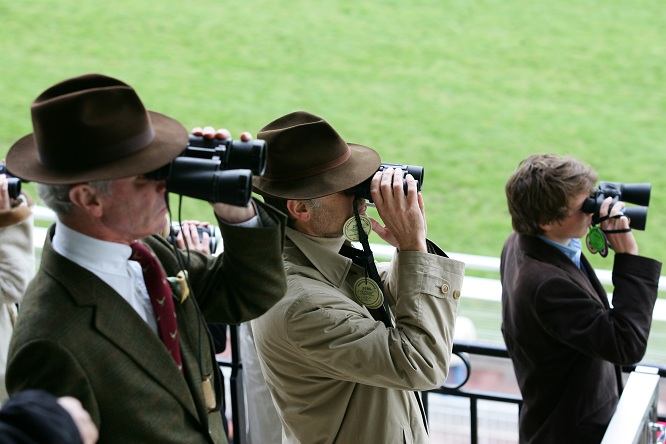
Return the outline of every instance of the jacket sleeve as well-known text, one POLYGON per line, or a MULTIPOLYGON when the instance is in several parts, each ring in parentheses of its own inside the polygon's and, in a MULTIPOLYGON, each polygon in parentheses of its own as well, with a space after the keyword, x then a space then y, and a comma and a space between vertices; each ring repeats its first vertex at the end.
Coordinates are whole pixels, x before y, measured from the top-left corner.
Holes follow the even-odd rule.
POLYGON ((74 356, 67 350, 60 345, 50 340, 34 340, 21 348, 11 357, 11 364, 8 368, 7 377, 7 387, 9 392, 17 395, 25 391, 33 389, 41 390, 56 396, 71 396, 77 398, 89 413, 92 419, 99 428, 101 424, 100 411, 88 376, 74 356), (48 357, 48 365, 44 365, 44 357, 48 357), (30 375, 25 373, 25 368, 31 369, 30 375))
POLYGON ((34 273, 34 253, 32 229, 33 223, 33 217, 29 208, 25 204, 9 210, 0 210, 0 302, 6 304, 15 304, 20 302, 27 286, 34 273))
POLYGON ((640 361, 645 353, 657 292, 661 264, 654 260, 638 256, 623 254, 616 254, 614 263, 613 276, 614 289, 613 294, 613 307, 609 311, 594 299, 577 283, 561 275, 545 279, 539 286, 536 293, 534 304, 535 313, 544 327, 555 337, 584 353, 620 365, 629 365, 640 361))
MULTIPOLYGON (((286 276, 282 254, 284 242, 285 215, 257 201, 257 210, 263 226, 251 228, 229 225, 219 221, 224 245, 224 251, 214 258, 195 251, 184 252, 181 262, 187 270, 194 295, 208 323, 238 324, 260 316, 281 299, 286 291, 286 276)), ((164 267, 168 277, 175 276, 181 267, 171 248, 162 237, 155 236, 147 241, 156 253, 164 267)))

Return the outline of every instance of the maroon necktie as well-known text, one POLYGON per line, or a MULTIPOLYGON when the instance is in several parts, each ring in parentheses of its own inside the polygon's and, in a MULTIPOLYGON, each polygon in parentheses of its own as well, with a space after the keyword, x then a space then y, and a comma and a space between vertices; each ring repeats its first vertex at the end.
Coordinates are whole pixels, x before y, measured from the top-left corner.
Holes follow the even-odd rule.
POLYGON ((135 242, 130 245, 132 249, 132 255, 129 260, 135 260, 141 265, 146 286, 153 308, 156 318, 160 337, 182 373, 182 363, 179 344, 177 328, 177 322, 171 288, 158 261, 149 249, 139 242, 135 242))

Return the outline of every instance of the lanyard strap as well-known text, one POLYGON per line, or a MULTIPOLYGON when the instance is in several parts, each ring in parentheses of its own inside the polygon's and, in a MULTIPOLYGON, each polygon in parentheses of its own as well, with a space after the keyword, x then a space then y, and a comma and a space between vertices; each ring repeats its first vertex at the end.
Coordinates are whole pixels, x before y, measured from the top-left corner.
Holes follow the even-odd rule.
MULTIPOLYGON (((356 264, 364 268, 367 277, 369 276, 378 286, 383 295, 384 288, 375 264, 374 257, 368 241, 368 236, 362 228, 361 220, 355 199, 353 205, 354 215, 359 236, 359 240, 363 248, 363 252, 357 249, 347 245, 343 245, 339 253, 351 259, 356 264)), ((394 327, 392 322, 388 305, 388 299, 383 296, 383 302, 381 306, 375 309, 368 307, 367 308, 375 320, 382 321, 387 328, 394 327)), ((427 433, 429 434, 429 429, 426 412, 422 400, 417 391, 413 391, 416 400, 422 417, 423 423, 427 433)))
MULTIPOLYGON (((359 240, 363 248, 362 252, 356 249, 345 247, 356 252, 352 260, 359 265, 364 268, 366 276, 371 278, 377 285, 383 296, 384 293, 384 287, 377 269, 372 251, 370 247, 367 233, 363 230, 356 200, 353 204, 354 215, 359 236, 359 240)), ((374 318, 383 322, 385 326, 389 328, 393 327, 393 323, 391 319, 387 298, 383 297, 383 305, 375 309, 368 309, 374 318)))

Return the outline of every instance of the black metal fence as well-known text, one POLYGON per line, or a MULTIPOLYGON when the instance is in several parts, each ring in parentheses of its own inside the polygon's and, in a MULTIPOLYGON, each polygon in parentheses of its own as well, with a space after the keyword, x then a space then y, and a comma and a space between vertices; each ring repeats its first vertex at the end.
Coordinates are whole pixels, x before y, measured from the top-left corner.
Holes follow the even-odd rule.
MULTIPOLYGON (((426 415, 429 415, 429 397, 436 395, 446 395, 466 398, 469 402, 470 429, 469 434, 471 444, 477 444, 479 439, 479 420, 478 405, 479 401, 489 401, 500 402, 517 405, 519 413, 522 405, 522 400, 520 396, 510 394, 471 389, 466 388, 465 385, 472 375, 473 369, 468 355, 474 355, 493 358, 510 359, 506 347, 500 346, 476 343, 456 342, 453 347, 453 353, 461 359, 466 369, 466 374, 462 381, 451 387, 444 387, 426 392, 421 392, 426 415)), ((245 404, 243 384, 242 363, 240 352, 238 326, 230 326, 231 359, 220 360, 220 365, 231 369, 229 384, 231 403, 229 407, 234 434, 233 444, 246 444, 247 440, 245 435, 246 425, 245 404)), ((638 365, 641 365, 657 368, 663 382, 666 377, 666 366, 654 364, 642 363, 638 365)), ((637 366, 628 366, 623 368, 624 373, 629 373, 635 370, 637 366)), ((659 421, 666 421, 666 414, 662 411, 658 416, 659 421)))
MULTIPOLYGON (((466 398, 469 400, 470 410, 470 443, 474 444, 478 443, 479 432, 478 423, 478 402, 482 400, 508 403, 517 405, 519 413, 522 406, 522 399, 518 396, 506 394, 484 391, 466 389, 465 384, 471 375, 473 370, 471 365, 466 355, 476 355, 489 357, 510 359, 508 353, 505 347, 474 343, 458 342, 454 344, 453 353, 459 356, 465 364, 467 369, 467 378, 460 384, 455 387, 442 387, 438 389, 423 393, 424 400, 424 404, 427 405, 427 398, 431 393, 455 396, 466 398)), ((659 376, 666 379, 666 366, 643 363, 641 365, 657 368, 659 376)), ((628 374, 636 369, 636 365, 623 367, 623 372, 628 374)), ((666 421, 666 414, 660 413, 658 417, 659 421, 666 421)))

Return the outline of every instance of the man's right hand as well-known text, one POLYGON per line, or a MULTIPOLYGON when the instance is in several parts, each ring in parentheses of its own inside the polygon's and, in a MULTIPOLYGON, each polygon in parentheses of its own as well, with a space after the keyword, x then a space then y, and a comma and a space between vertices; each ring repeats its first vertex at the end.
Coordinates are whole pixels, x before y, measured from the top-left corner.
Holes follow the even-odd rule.
POLYGON ((406 196, 403 187, 403 174, 401 169, 388 168, 382 171, 377 171, 371 181, 370 192, 380 217, 385 225, 385 228, 375 220, 372 227, 379 236, 402 251, 427 251, 426 236, 427 229, 424 205, 421 194, 418 190, 416 181, 411 174, 407 174, 405 178, 408 190, 406 196))

